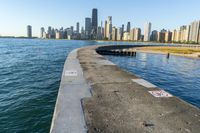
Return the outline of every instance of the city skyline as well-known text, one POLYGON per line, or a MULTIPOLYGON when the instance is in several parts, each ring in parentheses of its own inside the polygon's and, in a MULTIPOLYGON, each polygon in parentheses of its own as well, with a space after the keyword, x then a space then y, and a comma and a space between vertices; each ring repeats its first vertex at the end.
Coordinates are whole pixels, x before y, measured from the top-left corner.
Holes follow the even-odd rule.
POLYGON ((80 27, 84 26, 85 17, 91 17, 91 9, 96 8, 98 9, 98 24, 100 25, 101 21, 107 20, 107 16, 112 16, 113 20, 113 24, 117 27, 121 26, 121 24, 127 24, 127 22, 131 22, 131 27, 141 27, 143 32, 143 26, 145 22, 151 22, 153 25, 152 29, 159 30, 164 29, 177 29, 180 25, 189 24, 191 22, 200 18, 199 14, 200 10, 198 6, 200 2, 196 0, 191 0, 193 1, 186 0, 183 2, 177 1, 179 0, 173 1, 172 0, 165 2, 166 1, 153 0, 150 4, 148 0, 135 1, 127 0, 126 2, 116 1, 112 4, 112 2, 104 0, 102 1, 92 1, 89 3, 84 2, 80 0, 76 0, 73 2, 67 2, 62 0, 43 2, 45 1, 33 0, 28 1, 23 0, 19 1, 13 0, 6 1, 2 1, 0 7, 0 14, 2 17, 0 24, 0 35, 4 36, 8 35, 15 36, 26 36, 26 32, 25 28, 28 24, 32 26, 33 36, 40 37, 40 28, 43 27, 47 28, 48 26, 57 27, 55 28, 74 26, 75 28, 78 21, 80 23, 80 27))

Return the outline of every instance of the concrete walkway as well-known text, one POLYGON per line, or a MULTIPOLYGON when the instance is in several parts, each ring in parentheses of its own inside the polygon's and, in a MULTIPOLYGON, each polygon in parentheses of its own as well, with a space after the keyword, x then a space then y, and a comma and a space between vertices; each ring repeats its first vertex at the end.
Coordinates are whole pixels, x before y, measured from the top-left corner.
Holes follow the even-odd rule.
POLYGON ((82 107, 81 100, 82 98, 91 96, 89 88, 90 88, 83 76, 83 72, 78 59, 77 58, 77 50, 74 50, 69 54, 67 59, 65 63, 63 72, 60 86, 57 100, 53 118, 50 132, 53 133, 86 133, 87 129, 85 123, 82 107))
MULTIPOLYGON (((100 46, 89 46, 72 52, 69 56, 65 64, 55 110, 50 133, 83 133, 81 132, 98 133, 100 132, 105 133, 198 133, 200 130, 200 110, 197 108, 183 101, 160 89, 154 85, 126 71, 122 70, 99 54, 97 54, 95 49, 100 46), (92 95, 91 97, 90 91, 92 95)), ((107 46, 103 48, 112 49, 114 46, 107 46)), ((124 46, 115 46, 116 47, 124 48, 124 46)))

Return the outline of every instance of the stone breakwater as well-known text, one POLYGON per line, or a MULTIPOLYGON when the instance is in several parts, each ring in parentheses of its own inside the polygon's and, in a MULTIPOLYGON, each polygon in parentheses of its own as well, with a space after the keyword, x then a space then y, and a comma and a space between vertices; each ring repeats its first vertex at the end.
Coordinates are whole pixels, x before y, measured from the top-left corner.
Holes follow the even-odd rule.
POLYGON ((200 110, 163 90, 152 84, 126 71, 122 70, 110 61, 106 60, 101 54, 97 54, 102 52, 100 51, 129 48, 134 47, 132 46, 122 45, 124 46, 117 45, 119 46, 95 46, 85 47, 72 52, 66 61, 63 72, 62 78, 51 128, 51 133, 58 132, 60 133, 65 132, 87 132, 92 133, 99 132, 103 132, 107 133, 112 132, 133 132, 140 133, 144 132, 151 133, 198 133, 200 129, 200 110))

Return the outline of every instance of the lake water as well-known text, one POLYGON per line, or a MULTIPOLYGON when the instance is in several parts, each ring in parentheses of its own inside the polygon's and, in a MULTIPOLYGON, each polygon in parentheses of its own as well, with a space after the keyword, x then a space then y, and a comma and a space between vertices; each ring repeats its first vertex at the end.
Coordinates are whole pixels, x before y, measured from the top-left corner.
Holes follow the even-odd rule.
MULTIPOLYGON (((79 47, 97 44, 122 44, 122 43, 108 42, 82 41, 52 40, 42 40, 36 39, 32 40, 20 39, 0 39, 0 132, 5 133, 27 133, 32 132, 45 133, 49 132, 52 117, 59 87, 63 66, 68 53, 74 49, 79 47)), ((136 58, 130 57, 117 57, 109 56, 108 58, 121 67, 142 77, 148 80, 191 103, 199 107, 200 107, 199 95, 200 93, 200 61, 198 60, 188 59, 180 57, 171 57, 168 61, 163 55, 142 54, 138 54, 136 58)), ((124 44, 132 44, 130 43, 123 43, 124 44)))

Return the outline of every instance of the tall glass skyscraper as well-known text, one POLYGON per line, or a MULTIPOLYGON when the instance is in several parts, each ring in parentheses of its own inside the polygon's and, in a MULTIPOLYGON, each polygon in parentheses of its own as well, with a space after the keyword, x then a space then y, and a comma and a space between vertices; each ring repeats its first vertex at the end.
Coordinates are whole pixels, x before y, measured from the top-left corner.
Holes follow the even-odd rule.
POLYGON ((91 31, 91 18, 85 18, 85 34, 87 39, 91 38, 90 37, 91 31))
POLYGON ((131 28, 131 23, 129 21, 127 24, 127 32, 130 32, 131 28))
POLYGON ((98 22, 98 11, 95 7, 92 11, 92 34, 96 35, 97 34, 98 22))

